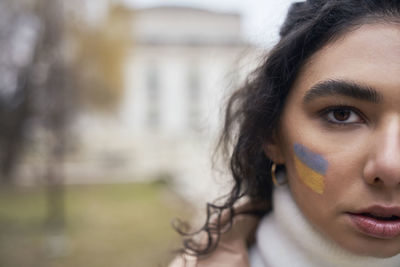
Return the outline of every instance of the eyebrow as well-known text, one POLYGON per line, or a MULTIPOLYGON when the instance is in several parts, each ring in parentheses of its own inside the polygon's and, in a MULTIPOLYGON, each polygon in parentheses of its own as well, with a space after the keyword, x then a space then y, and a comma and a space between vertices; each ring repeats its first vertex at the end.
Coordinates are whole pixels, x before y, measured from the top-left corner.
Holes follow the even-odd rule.
POLYGON ((344 96, 350 97, 369 102, 377 104, 382 100, 383 96, 373 88, 369 86, 356 83, 357 82, 342 80, 326 80, 316 84, 309 89, 305 94, 303 98, 303 103, 308 103, 320 97, 333 96, 339 95, 344 96))

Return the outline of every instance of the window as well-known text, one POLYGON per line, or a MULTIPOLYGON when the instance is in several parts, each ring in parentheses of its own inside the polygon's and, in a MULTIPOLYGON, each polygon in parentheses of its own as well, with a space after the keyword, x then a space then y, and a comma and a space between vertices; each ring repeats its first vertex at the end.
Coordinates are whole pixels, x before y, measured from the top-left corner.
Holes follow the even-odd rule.
POLYGON ((152 63, 153 64, 149 64, 146 75, 146 80, 147 102, 147 123, 150 129, 154 129, 158 128, 160 123, 160 90, 159 73, 156 65, 152 63))
POLYGON ((201 94, 200 77, 199 73, 198 68, 189 65, 187 78, 188 100, 188 117, 189 127, 194 130, 198 130, 200 123, 200 106, 201 94))

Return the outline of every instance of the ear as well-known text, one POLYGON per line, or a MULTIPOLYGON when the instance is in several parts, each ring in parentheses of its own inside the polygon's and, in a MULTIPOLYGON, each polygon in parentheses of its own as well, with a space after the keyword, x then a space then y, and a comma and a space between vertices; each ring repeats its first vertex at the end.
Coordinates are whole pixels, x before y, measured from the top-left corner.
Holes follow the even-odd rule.
POLYGON ((265 155, 275 163, 278 164, 283 164, 285 163, 285 159, 283 154, 282 151, 282 147, 275 133, 274 135, 271 139, 267 141, 263 144, 263 148, 265 155))

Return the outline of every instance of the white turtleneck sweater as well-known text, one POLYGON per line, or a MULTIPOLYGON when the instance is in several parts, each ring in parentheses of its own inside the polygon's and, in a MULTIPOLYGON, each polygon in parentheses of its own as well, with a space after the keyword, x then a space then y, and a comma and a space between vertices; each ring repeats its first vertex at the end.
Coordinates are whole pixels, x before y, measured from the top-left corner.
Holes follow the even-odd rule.
POLYGON ((400 254, 393 257, 384 259, 371 257, 361 256, 349 253, 330 240, 325 237, 310 224, 303 215, 295 203, 287 186, 275 187, 273 197, 274 211, 263 218, 258 227, 256 235, 257 242, 249 251, 250 267, 400 267, 400 254))

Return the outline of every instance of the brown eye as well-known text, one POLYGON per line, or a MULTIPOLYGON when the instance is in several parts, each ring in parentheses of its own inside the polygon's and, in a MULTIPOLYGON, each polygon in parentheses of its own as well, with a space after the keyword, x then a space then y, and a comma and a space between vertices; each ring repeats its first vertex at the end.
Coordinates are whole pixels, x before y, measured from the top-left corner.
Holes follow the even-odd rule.
POLYGON ((337 124, 346 124, 363 123, 364 121, 362 117, 360 116, 358 112, 354 111, 354 109, 350 107, 332 107, 327 110, 323 115, 327 121, 337 124))
POLYGON ((351 111, 349 110, 342 109, 338 109, 333 111, 333 118, 334 116, 335 120, 340 121, 344 121, 348 120, 351 114, 351 111))

